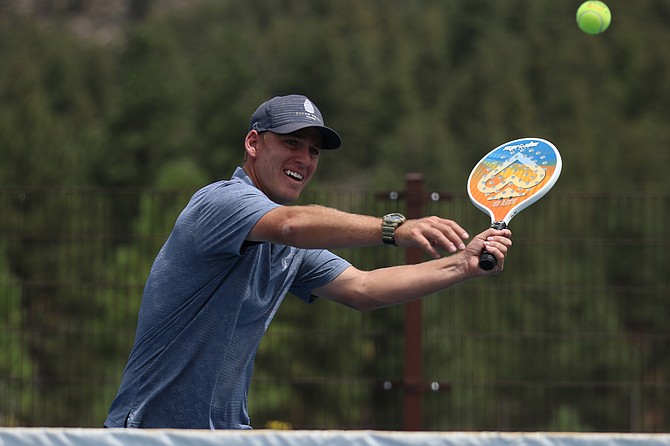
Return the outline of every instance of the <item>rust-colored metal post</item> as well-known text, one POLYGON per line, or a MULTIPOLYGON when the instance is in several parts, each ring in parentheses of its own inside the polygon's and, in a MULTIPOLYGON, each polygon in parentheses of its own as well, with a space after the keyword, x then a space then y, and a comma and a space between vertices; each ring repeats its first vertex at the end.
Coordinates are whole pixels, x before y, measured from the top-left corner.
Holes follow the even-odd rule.
MULTIPOLYGON (((405 304, 405 322, 404 326, 405 336, 404 417, 404 429, 408 431, 417 431, 422 430, 422 401, 423 367, 422 344, 422 306, 421 299, 405 304)), ((423 217, 424 199, 425 195, 423 174, 418 173, 407 173, 406 178, 406 194, 407 216, 410 219, 423 217)), ((406 255, 406 264, 415 264, 422 261, 422 253, 419 248, 407 248, 406 255)))

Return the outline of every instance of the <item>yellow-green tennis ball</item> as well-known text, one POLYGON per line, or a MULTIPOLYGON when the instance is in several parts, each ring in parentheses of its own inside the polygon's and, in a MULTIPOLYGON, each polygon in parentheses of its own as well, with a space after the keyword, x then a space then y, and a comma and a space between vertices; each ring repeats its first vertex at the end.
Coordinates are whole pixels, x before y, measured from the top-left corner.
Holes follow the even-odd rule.
POLYGON ((576 18, 579 28, 584 32, 591 35, 596 35, 602 33, 609 27, 611 20, 611 12, 608 6, 601 1, 593 1, 585 1, 577 10, 576 18))

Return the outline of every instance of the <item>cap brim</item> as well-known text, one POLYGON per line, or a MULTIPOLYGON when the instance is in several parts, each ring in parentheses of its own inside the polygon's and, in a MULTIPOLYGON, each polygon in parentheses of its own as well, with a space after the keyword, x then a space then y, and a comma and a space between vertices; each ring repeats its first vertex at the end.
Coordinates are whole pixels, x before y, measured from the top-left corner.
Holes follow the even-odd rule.
POLYGON ((304 128, 312 127, 317 129, 321 132, 323 141, 323 150, 331 150, 338 149, 341 145, 341 139, 337 132, 328 127, 315 125, 311 125, 308 123, 292 123, 280 127, 269 129, 267 130, 278 134, 288 134, 304 128))

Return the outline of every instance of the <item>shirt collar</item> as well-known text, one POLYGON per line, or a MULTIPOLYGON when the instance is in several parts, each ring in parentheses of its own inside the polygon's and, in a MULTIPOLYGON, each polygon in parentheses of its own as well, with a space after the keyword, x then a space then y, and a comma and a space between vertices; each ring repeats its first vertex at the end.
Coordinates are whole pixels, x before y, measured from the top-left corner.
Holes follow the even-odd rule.
POLYGON ((239 180, 248 185, 256 187, 255 186, 255 185, 249 176, 246 172, 242 167, 237 167, 232 176, 231 179, 235 179, 239 180))

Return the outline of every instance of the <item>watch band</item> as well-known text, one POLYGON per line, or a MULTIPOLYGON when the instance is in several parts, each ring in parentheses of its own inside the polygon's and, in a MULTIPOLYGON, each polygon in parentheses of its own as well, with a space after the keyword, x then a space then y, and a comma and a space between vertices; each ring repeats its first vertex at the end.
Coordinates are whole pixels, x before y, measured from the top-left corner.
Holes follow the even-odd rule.
POLYGON ((384 244, 390 245, 397 246, 395 240, 395 230, 405 222, 406 218, 402 214, 396 213, 386 214, 382 219, 382 240, 384 244))

